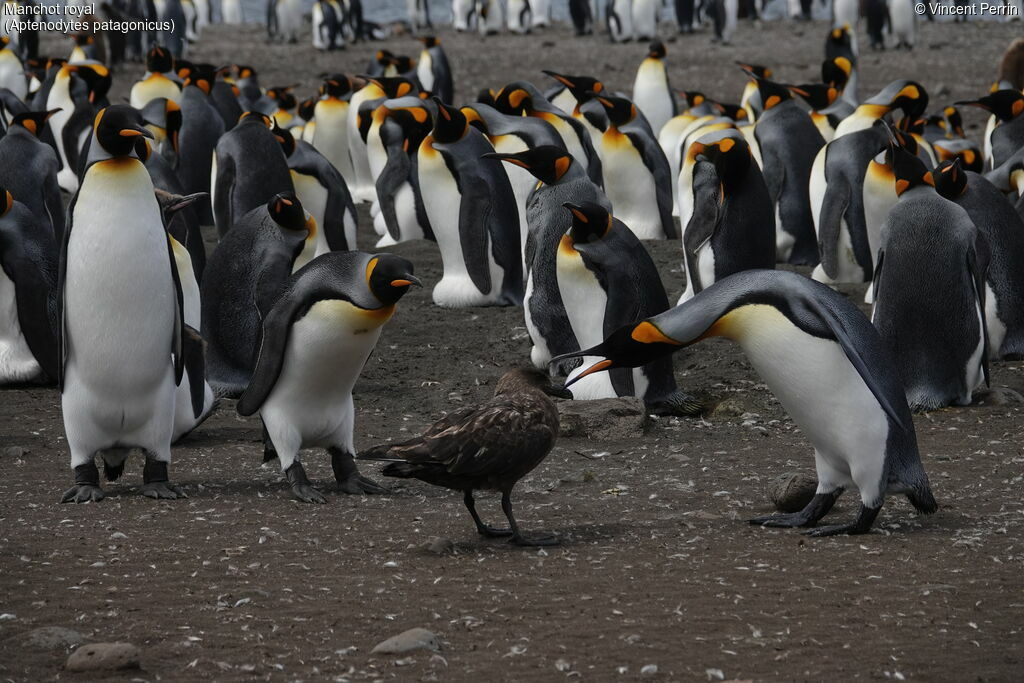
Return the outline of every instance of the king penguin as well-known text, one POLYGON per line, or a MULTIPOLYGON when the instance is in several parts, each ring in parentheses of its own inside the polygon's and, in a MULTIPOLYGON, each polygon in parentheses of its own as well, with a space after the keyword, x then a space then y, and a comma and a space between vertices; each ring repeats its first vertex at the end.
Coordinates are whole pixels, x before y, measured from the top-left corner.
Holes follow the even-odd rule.
POLYGON ((1001 89, 977 100, 956 102, 957 105, 967 105, 979 107, 990 112, 997 123, 986 131, 985 150, 987 163, 986 170, 991 170, 1001 165, 1010 157, 1024 146, 1024 94, 1018 91, 1009 89, 1001 89))
MULTIPOLYGON (((211 182, 214 154, 218 141, 225 131, 224 123, 210 97, 215 79, 215 70, 207 65, 195 65, 186 79, 179 102, 181 110, 182 124, 179 139, 179 153, 175 170, 182 184, 185 194, 207 193, 211 192, 211 182)), ((212 205, 209 199, 202 199, 196 203, 195 208, 203 225, 213 225, 212 205)))
POLYGON ((366 362, 380 338, 382 327, 393 316, 396 304, 412 285, 420 286, 410 262, 394 255, 357 252, 337 252, 320 256, 290 278, 264 320, 258 357, 252 381, 237 404, 239 415, 261 414, 266 436, 265 461, 277 457, 295 498, 306 503, 326 503, 326 499, 310 482, 298 457, 300 448, 321 447, 328 449, 339 490, 344 493, 382 493, 386 490, 360 474, 353 458, 355 451, 353 436, 355 414, 352 391, 366 362))
POLYGON ((461 307, 491 305, 519 305, 523 298, 523 272, 520 244, 520 225, 511 186, 500 161, 481 158, 494 150, 483 134, 469 124, 464 114, 434 98, 439 110, 432 132, 423 140, 418 151, 419 183, 426 211, 441 253, 444 273, 432 292, 434 304, 445 307, 461 307))
POLYGON ((155 45, 148 52, 146 58, 146 72, 141 80, 137 81, 131 88, 129 100, 131 106, 137 109, 143 109, 152 99, 163 98, 177 102, 181 95, 181 85, 168 75, 174 73, 174 65, 173 58, 167 50, 159 45, 155 45))
POLYGON ((650 45, 648 54, 638 69, 633 87, 633 102, 644 115, 650 125, 652 131, 657 138, 665 123, 677 114, 675 94, 670 85, 668 75, 663 61, 667 53, 664 44, 659 40, 655 40, 650 45))
POLYGON ((454 90, 452 72, 446 55, 439 40, 434 36, 425 36, 420 39, 423 44, 423 49, 420 54, 416 69, 417 76, 423 89, 432 96, 436 96, 445 103, 452 104, 454 100, 454 90))
POLYGON ((852 484, 859 489, 861 506, 853 523, 819 527, 808 532, 813 536, 868 533, 887 495, 904 493, 918 511, 928 514, 938 509, 920 459, 914 427, 893 356, 865 316, 841 294, 791 271, 755 270, 734 274, 712 285, 687 302, 657 316, 618 328, 597 346, 573 354, 603 358, 578 376, 618 367, 637 367, 714 335, 735 341, 814 448, 818 485, 814 497, 801 512, 754 518, 752 524, 775 527, 813 527, 829 512, 846 487, 852 484))
POLYGON ((182 334, 182 295, 160 208, 149 173, 135 152, 140 137, 151 137, 138 112, 123 104, 100 110, 93 125, 93 139, 81 185, 71 203, 60 263, 59 293, 61 330, 59 355, 63 418, 76 484, 63 495, 62 502, 98 501, 104 497, 94 457, 101 454, 108 481, 120 477, 129 448, 140 448, 146 456, 141 494, 154 498, 182 498, 182 490, 168 481, 176 388, 183 376, 182 334))
POLYGON ((48 227, 52 237, 59 243, 62 239, 65 222, 64 208, 57 176, 60 169, 60 161, 53 149, 40 139, 47 121, 56 111, 42 112, 26 112, 14 116, 6 133, 0 140, 0 185, 9 191, 48 227))
POLYGON ((378 134, 385 159, 375 184, 379 210, 379 220, 383 222, 385 228, 377 245, 382 246, 417 239, 435 240, 419 186, 418 157, 419 146, 433 128, 433 119, 425 105, 403 109, 392 110, 388 107, 386 116, 380 124, 378 134))
POLYGON ((953 404, 968 405, 975 389, 988 380, 988 343, 985 314, 986 275, 990 256, 987 242, 964 209, 936 193, 933 176, 915 154, 890 141, 896 190, 899 199, 884 221, 872 288, 874 301, 871 319, 895 358, 911 409, 929 411, 953 404))
POLYGON ((611 41, 616 43, 631 41, 634 36, 632 20, 632 0, 607 0, 605 7, 605 20, 611 41))

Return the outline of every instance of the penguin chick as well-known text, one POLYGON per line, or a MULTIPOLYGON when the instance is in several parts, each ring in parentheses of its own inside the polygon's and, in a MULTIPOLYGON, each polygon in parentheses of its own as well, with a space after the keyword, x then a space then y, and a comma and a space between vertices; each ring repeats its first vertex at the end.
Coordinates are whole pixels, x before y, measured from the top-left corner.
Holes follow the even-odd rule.
POLYGON ((601 357, 578 377, 613 368, 639 366, 715 335, 737 341, 745 355, 814 447, 818 484, 817 493, 801 512, 754 518, 752 524, 777 527, 811 527, 824 517, 849 483, 858 487, 862 504, 855 522, 813 529, 810 536, 868 533, 888 494, 904 493, 917 510, 927 514, 937 509, 919 454, 913 423, 893 356, 865 316, 849 300, 825 286, 791 271, 753 270, 737 273, 713 284, 690 300, 658 316, 626 325, 611 333, 600 345, 572 354, 601 357))
POLYGON ((306 503, 324 503, 327 499, 309 482, 297 453, 303 447, 322 447, 328 449, 339 490, 345 493, 382 493, 386 490, 361 475, 353 461, 353 433, 355 414, 351 391, 381 334, 381 329, 394 313, 395 305, 412 285, 421 286, 409 261, 393 255, 350 251, 325 253, 294 274, 263 321, 261 346, 252 379, 236 406, 243 417, 259 412, 265 427, 265 462, 277 457, 296 498, 306 503))
POLYGON ((359 459, 384 460, 390 463, 382 471, 385 476, 417 479, 433 485, 463 491, 465 503, 480 535, 487 537, 510 537, 510 543, 523 546, 555 545, 559 542, 553 537, 527 538, 522 535, 512 511, 511 493, 516 483, 540 464, 550 451, 558 436, 559 422, 557 408, 544 391, 549 388, 549 379, 544 373, 531 369, 517 369, 505 373, 496 385, 494 397, 480 405, 463 408, 436 421, 419 437, 397 444, 384 444, 371 448, 359 455, 359 459), (510 529, 497 529, 483 523, 475 509, 474 490, 489 490, 502 492, 501 505, 510 525, 510 529))

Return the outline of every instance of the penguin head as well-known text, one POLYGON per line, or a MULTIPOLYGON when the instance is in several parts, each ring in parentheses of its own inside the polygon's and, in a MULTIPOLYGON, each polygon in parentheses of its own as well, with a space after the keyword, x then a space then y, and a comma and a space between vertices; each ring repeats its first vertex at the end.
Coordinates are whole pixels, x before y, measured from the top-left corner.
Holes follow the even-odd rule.
POLYGON ((742 70, 751 74, 752 78, 757 77, 769 79, 773 76, 773 70, 769 67, 762 65, 748 63, 740 61, 736 61, 735 64, 739 66, 742 70))
POLYGON ((394 66, 397 73, 401 74, 408 73, 414 70, 416 66, 416 61, 409 56, 401 55, 394 57, 391 61, 391 65, 394 66))
POLYGON ((267 97, 274 101, 281 110, 288 111, 295 108, 298 103, 296 98, 292 91, 295 85, 279 86, 268 88, 265 93, 267 97))
POLYGON ((179 70, 179 76, 183 70, 185 73, 184 80, 185 86, 195 86, 208 96, 211 92, 216 79, 216 68, 208 64, 191 64, 179 70))
POLYGON ((637 115, 637 110, 633 102, 628 99, 619 97, 613 97, 597 96, 596 98, 605 110, 611 125, 618 127, 626 124, 633 120, 637 115))
POLYGON ((936 166, 931 173, 937 193, 948 199, 954 200, 962 195, 967 190, 967 175, 962 169, 959 157, 943 162, 936 166))
POLYGON ((203 192, 186 195, 180 195, 164 191, 158 188, 156 188, 155 193, 163 215, 165 225, 169 225, 175 214, 193 205, 196 201, 208 197, 208 193, 203 192))
POLYGON ((75 33, 70 36, 77 47, 85 47, 93 45, 95 41, 92 34, 84 33, 75 33))
POLYGON ((440 45, 440 41, 435 36, 431 35, 426 35, 428 36, 423 36, 417 39, 423 44, 424 49, 429 49, 440 45))
POLYGON ((564 149, 554 145, 542 145, 516 153, 484 153, 483 158, 495 159, 518 166, 527 170, 539 180, 548 185, 554 185, 567 173, 573 162, 572 157, 564 149))
POLYGON ((937 140, 933 142, 933 148, 939 161, 950 161, 954 159, 958 159, 963 170, 979 173, 983 172, 983 161, 980 151, 974 144, 962 139, 948 141, 944 140, 937 140))
POLYGON ((844 25, 833 29, 829 33, 826 43, 826 50, 831 49, 841 49, 852 50, 852 38, 849 25, 844 25))
POLYGON ((750 166, 752 159, 750 148, 743 136, 732 129, 725 129, 702 137, 691 144, 688 153, 697 161, 706 161, 714 166, 718 177, 724 186, 731 187, 743 181, 750 166))
POLYGON ((57 108, 43 112, 26 112, 17 115, 11 120, 11 125, 17 125, 27 130, 35 136, 38 137, 42 131, 46 121, 57 112, 62 110, 57 108))
POLYGON ((235 65, 234 68, 239 79, 248 79, 257 77, 256 71, 253 67, 246 65, 235 65))
POLYGON ((658 39, 656 39, 649 44, 649 51, 647 57, 651 59, 655 59, 660 60, 665 58, 667 54, 667 51, 663 42, 658 39))
POLYGON ((959 101, 954 104, 961 105, 975 106, 985 109, 1004 122, 1011 121, 1024 113, 1024 93, 1013 89, 1001 89, 977 100, 971 101, 959 101))
POLYGON ((742 105, 733 103, 716 103, 712 105, 721 115, 734 121, 734 122, 745 121, 748 116, 747 112, 742 105))
POLYGON ((486 121, 482 118, 477 110, 472 106, 464 106, 460 108, 460 110, 466 118, 469 125, 479 130, 485 135, 489 135, 489 130, 486 121))
POLYGON ((13 206, 14 202, 14 199, 11 193, 6 188, 0 187, 0 219, 7 214, 13 206))
POLYGON ((308 122, 314 119, 315 112, 315 108, 318 98, 314 96, 302 101, 298 104, 297 111, 298 116, 304 121, 308 122))
POLYGON ((104 64, 95 63, 66 64, 62 67, 68 70, 85 83, 88 101, 93 104, 99 103, 106 95, 112 84, 112 77, 110 71, 104 64))
POLYGON ((374 58, 375 63, 381 68, 385 68, 390 65, 391 65, 395 55, 389 51, 384 49, 376 51, 374 58))
POLYGON ((787 86, 756 75, 751 72, 746 72, 756 81, 763 108, 763 111, 767 111, 780 104, 785 101, 792 99, 791 88, 797 88, 799 91, 799 86, 787 86))
POLYGON ((957 137, 962 138, 966 137, 964 132, 962 116, 956 106, 949 105, 943 108, 943 115, 947 124, 947 134, 951 134, 957 137))
POLYGON ((154 133, 154 139, 158 142, 169 141, 171 150, 178 152, 179 135, 183 120, 180 106, 172 100, 165 98, 154 98, 143 107, 141 111, 143 119, 150 131, 154 133))
POLYGON ((887 154, 887 161, 891 166, 895 181, 895 189, 898 196, 913 188, 927 185, 934 188, 935 184, 932 174, 917 155, 916 143, 912 137, 881 122, 889 133, 889 150, 887 154))
POLYGON ((148 52, 146 56, 146 70, 151 73, 166 73, 172 71, 173 67, 173 59, 170 53, 161 45, 154 45, 148 52))
POLYGON ((392 77, 382 78, 373 78, 369 81, 378 87, 383 92, 383 96, 389 99, 393 99, 416 94, 416 87, 409 79, 402 77, 392 77))
POLYGON ((796 86, 790 85, 786 86, 791 93, 800 97, 815 111, 823 110, 833 104, 840 94, 840 90, 829 84, 825 83, 817 84, 804 84, 796 86))
POLYGON ((692 109, 703 105, 708 102, 707 98, 701 91, 680 91, 679 94, 685 101, 688 109, 692 109))
POLYGON ((307 220, 306 213, 294 192, 288 191, 274 195, 267 203, 267 209, 270 216, 277 225, 289 231, 307 231, 307 220))
POLYGON ((571 213, 572 221, 571 226, 566 236, 572 246, 584 245, 601 240, 612 230, 614 220, 612 214, 606 209, 598 204, 591 202, 584 202, 579 205, 567 202, 561 205, 571 213))
POLYGON ((435 97, 434 101, 438 107, 438 114, 434 121, 432 132, 434 140, 442 144, 455 142, 463 138, 467 132, 469 127, 466 117, 459 109, 444 104, 439 98, 435 97))
POLYGON ((483 88, 477 94, 475 101, 484 104, 497 108, 497 102, 496 98, 497 94, 493 89, 483 88))
POLYGON ((907 80, 898 80, 889 84, 878 93, 863 103, 862 107, 866 105, 877 108, 882 113, 898 108, 907 116, 915 118, 922 116, 926 110, 929 98, 924 88, 918 82, 907 80))
POLYGON ((384 305, 392 305, 408 292, 410 286, 422 287, 421 281, 413 275, 414 268, 411 262, 396 255, 384 253, 373 256, 367 264, 365 276, 369 288, 372 294, 384 305))
POLYGON ((846 87, 853 69, 853 65, 847 57, 840 56, 823 61, 821 69, 822 82, 841 91, 846 87))
POLYGON ((127 105, 113 105, 99 111, 94 120, 93 129, 93 138, 104 151, 112 157, 127 157, 133 154, 136 150, 140 137, 153 139, 155 135, 145 126, 141 113, 127 105))
POLYGON ((294 137, 288 129, 280 127, 274 119, 271 129, 275 138, 281 146, 283 153, 286 158, 291 157, 296 148, 296 143, 294 137))
POLYGON ((351 80, 347 75, 341 74, 334 74, 326 77, 320 85, 319 92, 321 96, 336 98, 343 98, 352 92, 353 88, 353 84, 351 80))
POLYGON ((563 387, 567 388, 590 374, 615 368, 631 368, 640 367, 676 351, 698 339, 687 342, 678 341, 664 334, 653 322, 646 320, 638 323, 627 325, 613 332, 601 343, 588 349, 573 352, 553 358, 548 364, 552 364, 568 358, 587 356, 596 356, 602 359, 566 382, 563 387))
POLYGON ((275 124, 274 119, 264 113, 256 111, 246 111, 240 116, 236 125, 247 125, 262 126, 268 129, 272 129, 275 124))
POLYGON ((495 99, 494 107, 502 113, 509 115, 521 115, 533 109, 533 99, 531 93, 527 90, 523 88, 510 85, 502 89, 498 94, 495 99))
POLYGON ((552 78, 566 87, 579 103, 584 103, 593 97, 595 93, 600 94, 604 92, 605 87, 602 82, 589 76, 577 76, 560 74, 549 70, 543 70, 544 74, 552 78))

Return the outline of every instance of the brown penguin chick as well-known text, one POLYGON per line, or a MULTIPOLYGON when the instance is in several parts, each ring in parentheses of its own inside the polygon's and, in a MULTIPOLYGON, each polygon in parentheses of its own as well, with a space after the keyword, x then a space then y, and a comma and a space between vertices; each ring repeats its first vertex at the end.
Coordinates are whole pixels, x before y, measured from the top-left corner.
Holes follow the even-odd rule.
POLYGON ((382 460, 390 462, 382 471, 385 476, 417 479, 434 485, 464 492, 464 501, 481 535, 489 537, 511 536, 510 543, 523 546, 554 545, 559 543, 555 537, 524 538, 513 515, 510 497, 514 485, 544 460, 557 439, 559 424, 557 409, 544 390, 551 388, 548 376, 534 369, 516 369, 508 372, 498 381, 494 396, 483 404, 458 410, 435 422, 420 436, 402 443, 376 446, 359 455, 360 459, 382 460), (510 529, 496 529, 483 524, 475 508, 473 490, 501 491, 501 505, 510 525, 510 529))

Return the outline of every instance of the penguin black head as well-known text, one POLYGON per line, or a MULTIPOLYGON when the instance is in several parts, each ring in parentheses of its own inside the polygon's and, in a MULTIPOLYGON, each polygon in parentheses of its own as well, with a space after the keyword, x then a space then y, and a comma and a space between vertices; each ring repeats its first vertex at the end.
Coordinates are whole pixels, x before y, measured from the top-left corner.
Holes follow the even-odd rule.
MULTIPOLYGON (((388 118, 399 125, 404 136, 403 149, 408 153, 415 153, 426 136, 432 131, 433 123, 431 112, 425 107, 392 108, 388 113, 388 118)), ((471 110, 463 113, 468 117, 471 110)))
POLYGON ((383 77, 370 79, 371 82, 382 90, 385 98, 392 99, 411 95, 415 95, 415 86, 409 79, 402 77, 394 77, 386 78, 383 77))
POLYGON ((1004 122, 1011 121, 1024 113, 1024 94, 1018 91, 1010 89, 1001 89, 977 100, 956 102, 957 105, 966 105, 979 107, 988 111, 1004 122))
POLYGON ((290 191, 276 194, 267 202, 267 211, 276 224, 285 229, 292 231, 307 230, 306 214, 295 193, 290 191))
POLYGON ((440 143, 453 143, 463 138, 469 127, 466 117, 459 109, 446 105, 438 98, 434 96, 434 100, 438 107, 438 114, 434 121, 432 133, 434 140, 440 143))
POLYGON ((931 173, 937 193, 948 199, 954 200, 962 195, 967 190, 967 174, 963 171, 959 157, 954 159, 945 161, 936 166, 931 173))
POLYGON ((342 98, 352 92, 353 88, 353 84, 351 80, 347 75, 341 74, 334 74, 325 78, 322 82, 319 91, 320 95, 335 98, 342 98))
POLYGON ((583 245, 603 239, 613 228, 613 216, 608 210, 598 204, 591 202, 584 202, 579 205, 567 202, 561 205, 569 211, 572 217, 572 223, 567 236, 573 245, 583 245))
POLYGON ((136 151, 136 147, 140 137, 153 138, 153 133, 146 128, 140 112, 127 105, 113 105, 99 111, 95 118, 93 128, 93 137, 100 147, 113 157, 127 157, 136 151))
POLYGON ((281 146, 283 153, 286 158, 290 157, 294 152, 296 148, 296 143, 294 137, 288 129, 280 127, 274 119, 271 129, 276 139, 281 146))
POLYGON ((146 56, 146 70, 151 73, 165 73, 170 72, 173 68, 173 59, 171 55, 165 48, 160 45, 154 45, 148 52, 146 56))
POLYGON ((510 85, 502 89, 498 94, 495 99, 494 107, 503 113, 510 115, 520 115, 533 108, 533 102, 531 93, 526 89, 519 87, 514 87, 510 85))
POLYGON ((691 143, 688 153, 698 160, 706 161, 714 165, 716 172, 722 184, 728 188, 743 181, 749 168, 752 158, 749 146, 741 136, 725 135, 716 140, 704 142, 696 141, 691 143))
POLYGON ((210 94, 216 79, 216 68, 208 64, 193 64, 178 71, 181 76, 181 70, 185 70, 184 82, 186 86, 195 86, 208 95, 210 94))
POLYGON ((25 112, 17 115, 11 120, 11 125, 17 125, 23 127, 35 136, 38 137, 42 131, 46 121, 57 112, 61 111, 60 107, 46 112, 25 112))
POLYGON ((394 54, 387 50, 382 49, 375 52, 374 60, 379 66, 385 68, 391 64, 395 56, 394 54))
POLYGON ((883 123, 890 135, 888 160, 892 168, 895 181, 895 188, 897 196, 901 196, 905 192, 913 188, 924 185, 935 186, 933 177, 916 153, 916 142, 910 147, 912 137, 890 127, 883 123))
POLYGON ((493 89, 483 88, 477 94, 475 101, 481 103, 497 108, 496 94, 493 89))
POLYGON ((235 65, 235 70, 238 76, 238 78, 243 79, 256 78, 256 72, 254 68, 250 66, 246 65, 235 65))
POLYGON ((273 119, 269 116, 260 112, 254 111, 246 111, 240 116, 236 125, 261 125, 271 130, 275 124, 273 119))
POLYGON ((667 51, 664 44, 661 40, 656 39, 650 43, 649 47, 648 58, 655 59, 663 59, 667 56, 667 51))
POLYGON ((952 105, 948 105, 943 110, 943 115, 947 123, 949 131, 957 137, 962 138, 966 137, 963 126, 963 119, 958 109, 952 105))
POLYGON ((756 80, 759 94, 763 105, 763 110, 767 111, 780 104, 785 101, 792 99, 791 88, 797 88, 797 94, 801 94, 798 86, 787 86, 756 75, 751 72, 747 72, 750 76, 756 80))
POLYGON ((315 108, 318 98, 316 97, 311 97, 299 102, 297 109, 297 113, 300 118, 307 122, 311 121, 314 117, 315 113, 315 108))
POLYGON ((392 254, 379 254, 372 257, 366 267, 366 281, 371 292, 383 305, 392 305, 408 292, 410 286, 422 287, 421 281, 413 275, 413 265, 410 261, 392 254))
POLYGON ((723 116, 731 119, 734 121, 739 121, 746 120, 748 115, 745 109, 740 104, 730 103, 716 103, 712 104, 716 110, 723 116))
POLYGON ((424 46, 425 49, 429 49, 437 46, 441 43, 436 37, 432 35, 423 36, 418 39, 424 46))
POLYGON ((287 111, 295 108, 298 104, 297 99, 292 92, 294 85, 287 86, 277 86, 266 89, 266 96, 273 100, 277 104, 280 109, 287 111))
POLYGON ((558 182, 570 168, 573 162, 572 157, 563 149, 553 145, 542 145, 516 153, 484 153, 483 158, 497 159, 518 166, 527 170, 539 180, 548 185, 552 185, 558 182))
POLYGON ((65 64, 65 67, 86 84, 89 102, 95 104, 104 98, 112 85, 112 77, 109 69, 104 65, 97 63, 81 64, 65 64))
POLYGON ((402 55, 394 57, 391 61, 391 65, 395 66, 398 73, 408 73, 416 68, 416 61, 408 56, 402 55))
POLYGON ((707 98, 702 92, 696 91, 682 91, 679 93, 685 100, 688 108, 692 108, 697 107, 707 102, 707 98))
POLYGON ((560 74, 549 70, 545 70, 542 72, 565 86, 577 101, 580 105, 591 99, 597 94, 602 94, 605 88, 602 82, 594 78, 587 76, 577 76, 560 74))
POLYGON ((179 212, 191 206, 197 201, 208 197, 208 193, 203 192, 186 195, 180 195, 164 191, 156 188, 155 193, 164 218, 165 225, 169 225, 174 215, 179 212))
POLYGON ((841 92, 832 85, 825 83, 818 83, 816 84, 803 84, 795 86, 792 85, 786 86, 790 92, 800 97, 815 111, 819 111, 825 109, 835 102, 841 92))
POLYGON ((70 36, 77 47, 84 47, 93 45, 95 41, 93 35, 86 33, 77 33, 70 36))
POLYGON ((773 70, 769 67, 761 65, 753 64, 737 61, 736 63, 741 69, 750 74, 752 78, 761 78, 770 79, 773 74, 773 70))
POLYGON ((610 124, 617 127, 627 124, 637 116, 637 111, 633 102, 625 98, 597 96, 596 99, 605 109, 610 124))
POLYGON ((918 82, 906 80, 899 80, 891 83, 878 93, 869 99, 861 106, 870 105, 883 107, 888 110, 899 108, 907 116, 918 118, 924 114, 929 100, 926 90, 918 82))
POLYGON ((822 64, 821 71, 823 83, 832 86, 841 92, 846 86, 852 71, 852 64, 848 58, 840 56, 825 60, 822 64))
POLYGON ((983 161, 981 155, 976 147, 964 140, 954 140, 950 141, 936 140, 932 145, 939 161, 946 161, 959 160, 962 171, 983 172, 983 161))
POLYGON ((640 367, 660 358, 671 354, 687 344, 673 339, 664 334, 653 322, 642 321, 635 324, 624 326, 612 333, 601 343, 588 349, 561 355, 551 360, 550 365, 571 357, 595 356, 604 358, 565 383, 565 389, 590 374, 615 368, 640 367))
POLYGON ((0 217, 4 216, 9 212, 13 205, 14 199, 11 193, 5 188, 0 187, 0 217))
POLYGON ((826 41, 826 51, 839 49, 852 50, 852 38, 849 26, 844 24, 844 26, 835 28, 831 30, 826 41))

